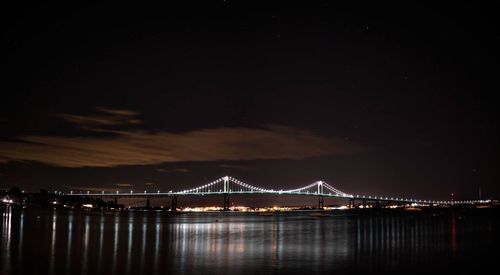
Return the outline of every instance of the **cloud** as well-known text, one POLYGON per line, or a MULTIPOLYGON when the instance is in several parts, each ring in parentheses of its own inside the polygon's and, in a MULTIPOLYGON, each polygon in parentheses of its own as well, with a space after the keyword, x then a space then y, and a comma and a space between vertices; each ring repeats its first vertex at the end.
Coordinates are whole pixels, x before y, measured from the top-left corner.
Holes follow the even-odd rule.
POLYGON ((253 169, 249 167, 244 165, 227 164, 220 164, 219 167, 223 168, 239 170, 246 171, 252 170, 253 169))
POLYGON ((127 165, 149 165, 165 163, 209 161, 261 160, 276 159, 300 159, 331 155, 344 155, 359 152, 362 148, 347 143, 339 138, 322 136, 310 132, 287 127, 273 127, 263 128, 221 128, 201 129, 177 133, 166 132, 126 131, 112 131, 115 135, 111 137, 93 136, 72 137, 58 136, 40 136, 34 135, 18 137, 15 141, 6 141, 0 142, 0 162, 19 161, 31 161, 59 167, 111 167, 127 165))
POLYGON ((134 185, 130 184, 115 184, 115 186, 122 187, 130 187, 134 185))
POLYGON ((58 115, 58 117, 84 128, 93 127, 119 126, 124 125, 136 124, 140 124, 143 122, 136 117, 140 114, 134 111, 128 110, 115 109, 103 108, 96 108, 101 113, 97 115, 84 116, 69 114, 62 114, 58 115))
POLYGON ((169 173, 170 171, 166 169, 160 168, 155 170, 158 172, 165 173, 169 173))
POLYGON ((165 173, 180 172, 185 173, 189 172, 189 170, 185 168, 181 168, 167 169, 160 168, 155 170, 158 172, 165 173))
POLYGON ((139 115, 139 113, 135 111, 131 110, 119 109, 115 109, 99 107, 98 106, 97 110, 102 112, 105 113, 121 116, 125 116, 134 117, 139 115))

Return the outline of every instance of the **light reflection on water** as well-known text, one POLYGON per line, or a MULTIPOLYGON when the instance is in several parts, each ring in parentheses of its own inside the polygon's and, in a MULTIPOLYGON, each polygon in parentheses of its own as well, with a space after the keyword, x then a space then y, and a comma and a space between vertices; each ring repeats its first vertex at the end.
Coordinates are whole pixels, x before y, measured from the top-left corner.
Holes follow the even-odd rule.
POLYGON ((12 226, 12 210, 10 206, 7 206, 5 210, 2 213, 2 244, 1 248, 2 257, 1 266, 2 274, 6 274, 9 270, 8 266, 4 265, 3 262, 7 263, 11 261, 11 244, 12 232, 11 234, 12 226))
POLYGON ((114 234, 113 247, 113 251, 112 270, 111 274, 116 274, 116 270, 118 251, 119 230, 120 220, 120 216, 122 215, 115 215, 114 222, 114 234))
POLYGON ((85 215, 84 220, 84 224, 83 243, 83 248, 82 265, 81 263, 82 270, 81 274, 87 274, 88 260, 88 249, 89 244, 90 224, 90 217, 85 215))
POLYGON ((227 213, 171 215, 153 212, 138 212, 103 214, 91 214, 74 211, 27 209, 2 207, 2 215, 0 269, 3 274, 159 274, 171 273, 190 274, 196 273, 239 274, 249 272, 282 273, 304 271, 311 273, 330 271, 350 272, 371 271, 428 270, 456 268, 493 265, 493 252, 498 244, 498 220, 495 215, 467 216, 450 213, 411 213, 313 218, 306 213, 274 216, 260 216, 252 214, 227 213))
POLYGON ((104 239, 104 231, 105 221, 105 217, 103 214, 100 219, 99 240, 98 260, 98 266, 97 273, 102 273, 102 263, 104 239))
POLYGON ((55 243, 56 245, 56 240, 57 234, 56 236, 57 230, 57 212, 55 211, 53 211, 52 220, 52 232, 51 237, 50 256, 50 266, 49 268, 51 272, 49 273, 53 274, 54 272, 53 273, 55 262, 55 256, 56 248, 55 243))
MULTIPOLYGON (((73 238, 73 213, 71 212, 68 213, 68 218, 67 241, 67 248, 66 259, 71 259, 72 244, 73 238)), ((71 269, 71 260, 67 260, 66 263, 66 273, 70 274, 69 273, 71 269)), ((22 251, 22 249, 19 250, 22 251)))

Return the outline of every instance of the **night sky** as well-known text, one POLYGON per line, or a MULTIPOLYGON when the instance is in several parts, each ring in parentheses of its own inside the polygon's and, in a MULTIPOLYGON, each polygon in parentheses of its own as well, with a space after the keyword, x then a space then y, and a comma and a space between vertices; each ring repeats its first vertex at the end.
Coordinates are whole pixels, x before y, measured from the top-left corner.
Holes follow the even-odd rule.
POLYGON ((42 188, 53 190, 178 190, 199 185, 225 175, 230 175, 254 185, 270 188, 299 187, 321 179, 347 193, 413 197, 425 199, 447 199, 452 191, 458 198, 477 199, 480 186, 484 197, 499 197, 499 127, 496 118, 500 40, 499 3, 425 4, 417 2, 367 4, 354 1, 349 5, 309 1, 294 5, 284 2, 256 6, 229 1, 188 2, 185 6, 27 6, 6 6, 2 15, 3 73, 0 126, 0 189, 15 186, 32 191, 42 188))

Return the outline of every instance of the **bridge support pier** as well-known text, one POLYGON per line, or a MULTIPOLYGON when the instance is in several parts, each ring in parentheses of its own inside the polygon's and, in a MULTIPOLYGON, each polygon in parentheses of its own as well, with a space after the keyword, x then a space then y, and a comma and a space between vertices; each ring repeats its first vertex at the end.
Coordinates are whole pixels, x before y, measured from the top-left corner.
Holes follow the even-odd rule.
POLYGON ((363 209, 366 209, 367 205, 367 204, 366 200, 364 200, 362 201, 363 209))
POLYGON ((146 197, 146 207, 147 209, 151 208, 150 200, 149 196, 147 199, 146 197))
POLYGON ((118 199, 116 196, 114 199, 114 206, 117 207, 118 205, 118 199))
POLYGON ((177 197, 175 196, 171 196, 171 209, 169 210, 174 211, 178 210, 177 209, 177 197))
POLYGON ((355 207, 354 199, 349 199, 349 201, 348 208, 351 209, 355 207))
POLYGON ((324 208, 324 200, 323 196, 319 196, 318 199, 318 209, 319 209, 323 210, 324 208))
POLYGON ((229 195, 228 193, 224 193, 224 200, 223 211, 228 211, 229 209, 230 202, 229 195))

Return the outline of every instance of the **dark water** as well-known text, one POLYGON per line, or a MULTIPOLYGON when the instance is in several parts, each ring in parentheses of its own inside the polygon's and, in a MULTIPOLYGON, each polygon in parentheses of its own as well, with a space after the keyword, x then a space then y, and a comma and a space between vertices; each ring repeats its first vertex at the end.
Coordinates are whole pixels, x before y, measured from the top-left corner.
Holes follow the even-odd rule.
POLYGON ((11 208, 0 206, 2 218, 1 229, 0 274, 193 274, 322 273, 326 272, 343 273, 396 273, 443 272, 471 270, 477 272, 496 266, 498 261, 499 227, 497 216, 491 209, 463 210, 440 212, 398 213, 382 213, 366 215, 348 215, 335 217, 315 218, 306 213, 274 216, 259 216, 255 214, 224 213, 171 215, 154 212, 137 212, 102 214, 90 214, 76 211, 11 208))

